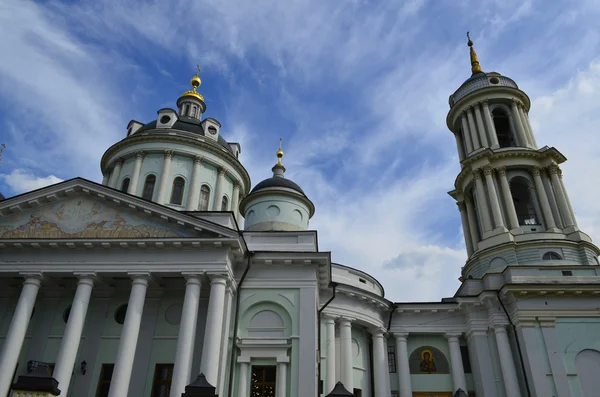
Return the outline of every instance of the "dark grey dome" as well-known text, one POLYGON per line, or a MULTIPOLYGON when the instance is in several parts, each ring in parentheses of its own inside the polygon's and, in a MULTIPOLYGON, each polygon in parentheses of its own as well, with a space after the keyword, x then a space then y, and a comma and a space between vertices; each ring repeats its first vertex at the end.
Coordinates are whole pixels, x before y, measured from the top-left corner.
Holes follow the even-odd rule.
POLYGON ((252 189, 251 194, 262 189, 274 187, 282 187, 292 189, 300 193, 304 196, 306 196, 302 189, 294 182, 288 179, 281 177, 271 177, 260 182, 252 189))
MULTIPOLYGON (((184 131, 193 133, 205 136, 200 120, 191 117, 185 116, 179 116, 178 120, 174 123, 171 129, 184 131)), ((156 129, 157 119, 144 125, 135 132, 135 134, 146 131, 156 129)), ((231 148, 225 139, 220 135, 218 137, 218 143, 225 148, 231 153, 234 154, 231 148)))

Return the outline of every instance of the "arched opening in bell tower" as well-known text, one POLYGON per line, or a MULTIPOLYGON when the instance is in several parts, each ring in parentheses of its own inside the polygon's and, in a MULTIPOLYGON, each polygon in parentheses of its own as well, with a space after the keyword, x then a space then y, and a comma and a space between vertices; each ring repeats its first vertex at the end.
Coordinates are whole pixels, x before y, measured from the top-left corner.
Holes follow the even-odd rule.
POLYGON ((531 184, 527 179, 520 177, 515 177, 510 182, 510 189, 513 202, 519 223, 520 226, 539 225, 541 224, 537 215, 532 194, 533 190, 531 184))
POLYGON ((510 122, 507 112, 504 109, 498 108, 493 110, 492 114, 493 118, 493 121, 499 145, 501 148, 508 147, 513 147, 517 146, 514 137, 513 133, 511 129, 510 122))

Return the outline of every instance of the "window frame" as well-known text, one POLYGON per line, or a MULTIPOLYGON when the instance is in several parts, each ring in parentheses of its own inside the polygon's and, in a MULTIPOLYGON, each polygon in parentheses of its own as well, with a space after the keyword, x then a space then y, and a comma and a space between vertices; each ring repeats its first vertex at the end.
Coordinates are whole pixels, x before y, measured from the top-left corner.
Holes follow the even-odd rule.
POLYGON ((151 393, 151 397, 155 397, 155 390, 156 386, 166 385, 168 389, 167 391, 167 395, 171 394, 170 393, 170 389, 172 384, 173 376, 174 364, 170 363, 156 363, 153 378, 151 393), (157 374, 159 373, 159 369, 163 369, 161 368, 166 367, 168 372, 168 376, 166 380, 162 379, 157 379, 157 374))
POLYGON ((171 194, 169 204, 176 205, 183 205, 184 194, 185 190, 185 180, 182 176, 178 176, 173 179, 172 186, 171 194), (180 189, 181 190, 175 190, 180 189))
POLYGON ((127 193, 128 192, 131 180, 129 177, 126 177, 122 180, 121 185, 121 192, 127 193))
POLYGON ((156 186, 156 183, 157 179, 155 174, 148 174, 145 179, 141 197, 144 199, 148 200, 152 200, 154 195, 154 191, 156 186), (152 188, 150 192, 150 197, 147 197, 149 182, 150 178, 152 178, 151 183, 152 181, 152 188))
POLYGON ((227 196, 225 195, 223 195, 221 201, 221 211, 229 211, 229 200, 227 196), (224 207, 226 208, 223 208, 224 207))
POLYGON ((388 365, 389 373, 397 373, 396 358, 396 346, 392 345, 388 345, 387 347, 387 351, 388 365))
POLYGON ((101 367, 96 390, 95 397, 107 397, 110 389, 110 383, 111 384, 114 371, 114 368, 115 364, 109 363, 103 363, 101 367), (109 385, 105 396, 103 393, 102 395, 100 394, 101 390, 100 391, 101 386, 107 384, 109 385), (104 379, 105 371, 109 368, 111 368, 111 375, 109 379, 104 379))
POLYGON ((564 260, 564 258, 558 253, 554 251, 546 251, 542 256, 542 260, 545 261, 560 260, 564 260))
POLYGON ((198 210, 201 211, 207 211, 209 210, 210 200, 211 189, 207 184, 203 184, 200 189, 200 197, 198 205, 198 210), (203 189, 206 188, 206 207, 204 208, 202 207, 203 199, 203 189))

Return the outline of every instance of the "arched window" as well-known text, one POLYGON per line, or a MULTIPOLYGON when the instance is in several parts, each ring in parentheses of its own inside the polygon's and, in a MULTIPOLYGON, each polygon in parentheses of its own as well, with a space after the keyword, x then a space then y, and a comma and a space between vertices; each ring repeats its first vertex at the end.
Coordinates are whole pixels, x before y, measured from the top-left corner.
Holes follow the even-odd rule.
POLYGON ((221 211, 228 211, 228 200, 226 196, 223 196, 221 204, 221 211))
POLYGON ((589 349, 585 349, 578 353, 575 358, 575 367, 577 371, 577 377, 581 386, 582 394, 583 397, 588 397, 597 396, 600 385, 600 378, 598 375, 600 372, 600 351, 589 349))
POLYGON ((209 207, 210 189, 207 185, 202 185, 200 192, 199 210, 202 211, 207 211, 209 207))
POLYGON ((127 192, 129 187, 130 182, 130 178, 126 178, 122 181, 121 190, 123 192, 127 192))
POLYGON ((518 220, 520 225, 540 225, 535 209, 529 183, 526 179, 518 177, 512 179, 510 183, 510 189, 518 220))
POLYGON ((278 313, 270 310, 264 310, 255 314, 250 321, 248 327, 248 336, 253 337, 281 337, 285 336, 285 330, 284 321, 278 313))
POLYGON ((148 175, 146 178, 142 194, 142 198, 149 200, 152 200, 153 196, 154 189, 156 181, 156 176, 154 175, 148 175))
POLYGON ((542 260, 562 260, 562 258, 558 253, 551 251, 549 251, 542 255, 542 260))
POLYGON ((447 359, 441 351, 431 346, 423 346, 414 350, 409 357, 409 368, 411 374, 449 374, 449 367, 447 359))
POLYGON ((495 109, 492 113, 494 125, 500 148, 508 147, 512 147, 516 146, 516 144, 512 131, 511 131, 509 119, 507 114, 504 110, 500 109, 495 109))
POLYGON ((184 179, 180 177, 176 177, 174 180, 173 184, 171 197, 170 202, 172 204, 181 205, 182 203, 183 196, 185 183, 184 179))
POLYGON ((192 107, 191 117, 196 117, 197 108, 195 105, 193 106, 192 107))

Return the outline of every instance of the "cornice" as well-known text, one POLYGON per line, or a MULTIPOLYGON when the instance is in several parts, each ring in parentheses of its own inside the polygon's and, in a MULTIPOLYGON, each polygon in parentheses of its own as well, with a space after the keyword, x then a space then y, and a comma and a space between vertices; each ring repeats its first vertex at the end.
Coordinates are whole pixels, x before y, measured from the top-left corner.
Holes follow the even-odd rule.
MULTIPOLYGON (((131 135, 114 144, 106 150, 101 159, 101 169, 104 174, 110 158, 123 150, 136 144, 156 141, 181 143, 202 149, 218 156, 226 156, 222 158, 241 175, 244 183, 243 189, 245 196, 250 192, 251 180, 247 171, 236 157, 224 148, 206 138, 179 130, 154 130, 154 132, 146 132, 131 135)), ((193 158, 197 155, 193 153, 185 153, 193 158)), ((130 154, 134 155, 140 150, 135 150, 130 154)), ((202 160, 208 162, 206 158, 202 160)), ((214 166, 220 166, 218 163, 214 166)))

